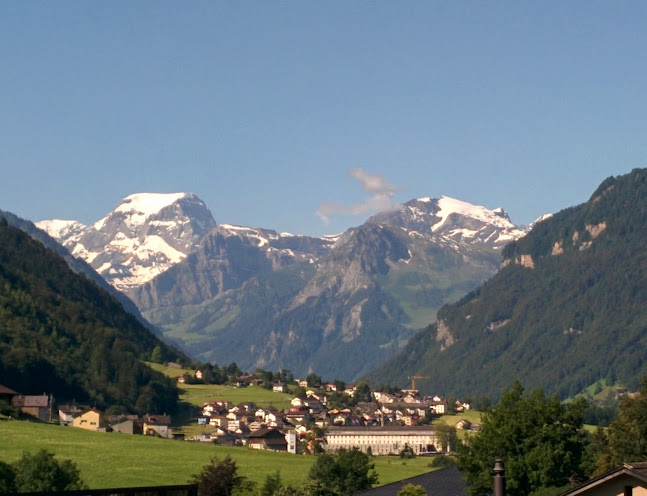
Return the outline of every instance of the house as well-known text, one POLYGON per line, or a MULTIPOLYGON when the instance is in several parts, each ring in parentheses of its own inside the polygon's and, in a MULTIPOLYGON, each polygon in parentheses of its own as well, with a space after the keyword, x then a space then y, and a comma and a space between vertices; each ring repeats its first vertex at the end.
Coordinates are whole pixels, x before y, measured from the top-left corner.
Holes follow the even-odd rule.
POLYGON ((101 430, 105 430, 105 420, 103 412, 95 408, 91 408, 77 413, 73 414, 73 419, 72 426, 83 429, 96 431, 101 430))
POLYGON ((137 420, 131 418, 125 417, 115 422, 109 424, 113 432, 117 432, 130 435, 139 434, 143 433, 142 423, 138 420, 137 420))
POLYGON ((437 415, 443 415, 447 413, 448 407, 446 400, 436 400, 435 396, 430 405, 430 412, 437 415))
POLYGON ((58 406, 59 425, 70 426, 73 424, 74 415, 85 411, 90 409, 90 405, 71 405, 67 404, 58 406))
POLYGON ((465 430, 470 430, 472 425, 470 421, 466 419, 462 419, 456 423, 456 429, 465 430))
POLYGON ((424 474, 356 493, 352 496, 396 496, 401 491, 403 487, 409 484, 422 487, 426 494, 437 496, 467 496, 467 488, 465 484, 462 480, 461 474, 456 467, 447 467, 435 471, 424 474))
POLYGON ((288 448, 288 444, 286 440, 286 436, 277 429, 263 428, 249 434, 248 446, 253 449, 283 451, 287 451, 288 448))
POLYGON ((273 384, 272 389, 273 392, 281 393, 285 393, 287 390, 287 388, 285 384, 281 383, 275 383, 277 384, 273 384))
POLYGON ((227 430, 229 424, 229 420, 226 416, 218 415, 219 416, 214 416, 210 417, 209 423, 210 424, 208 425, 221 427, 222 429, 227 430))
POLYGON ((44 421, 49 420, 50 414, 50 396, 47 395, 27 396, 19 394, 12 397, 11 404, 15 407, 20 409, 24 413, 38 418, 44 421))
POLYGON ((636 463, 626 463, 615 469, 592 479, 569 490, 560 494, 560 496, 640 496, 647 495, 647 462, 640 462, 636 463))
POLYGON ((171 422, 171 417, 168 415, 144 415, 142 419, 142 434, 147 435, 158 436, 164 438, 173 438, 172 430, 170 426, 171 422))
POLYGON ((248 424, 248 426, 250 432, 254 432, 259 430, 262 428, 267 428, 267 424, 258 421, 254 421, 248 424))
POLYGON ((18 395, 19 393, 16 392, 7 387, 0 384, 0 401, 5 401, 10 404, 13 397, 18 395))

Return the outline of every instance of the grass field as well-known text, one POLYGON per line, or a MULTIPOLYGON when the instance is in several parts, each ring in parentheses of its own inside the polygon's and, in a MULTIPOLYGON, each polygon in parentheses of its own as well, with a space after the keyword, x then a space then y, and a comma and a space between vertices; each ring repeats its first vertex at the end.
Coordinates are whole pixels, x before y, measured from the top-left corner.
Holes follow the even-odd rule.
MULTIPOLYGON (((209 401, 222 400, 237 404, 243 402, 253 402, 262 407, 267 407, 271 405, 280 410, 289 408, 292 397, 288 394, 276 393, 272 391, 255 386, 251 386, 240 388, 231 386, 219 385, 191 384, 178 383, 181 401, 196 406, 202 406, 204 402, 209 401)), ((196 371, 192 369, 173 368, 151 362, 144 362, 150 367, 165 374, 166 376, 174 378, 184 374, 193 375, 196 371)))
MULTIPOLYGON (((315 457, 252 450, 244 447, 233 448, 140 436, 131 436, 115 433, 97 433, 74 428, 20 421, 0 421, 0 461, 13 462, 20 458, 25 451, 32 452, 44 448, 54 453, 59 458, 73 460, 79 468, 82 478, 90 488, 130 487, 156 485, 184 484, 214 456, 223 457, 229 454, 237 463, 241 474, 261 486, 267 476, 279 470, 284 483, 296 486, 306 480, 310 466, 315 462, 315 457)), ((429 471, 429 460, 421 457, 405 460, 395 457, 374 457, 374 461, 381 485, 417 475, 429 471)))
POLYGON ((289 408, 292 397, 288 394, 278 393, 256 386, 251 386, 240 388, 229 386, 218 385, 190 384, 178 384, 181 400, 192 405, 201 406, 207 401, 224 400, 236 404, 243 402, 253 402, 262 407, 273 406, 280 410, 289 408))

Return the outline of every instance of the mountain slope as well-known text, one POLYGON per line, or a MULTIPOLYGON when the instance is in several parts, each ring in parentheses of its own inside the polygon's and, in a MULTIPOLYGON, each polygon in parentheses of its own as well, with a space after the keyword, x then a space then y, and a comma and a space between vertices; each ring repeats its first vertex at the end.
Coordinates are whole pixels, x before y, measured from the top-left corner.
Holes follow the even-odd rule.
POLYGON ((220 362, 233 360, 244 368, 290 369, 299 376, 314 370, 326 377, 352 380, 401 348, 415 330, 434 320, 436 310, 445 303, 455 301, 498 270, 501 248, 507 239, 518 237, 523 231, 515 227, 501 210, 492 211, 444 197, 440 199, 414 200, 393 211, 381 214, 338 237, 318 238, 280 234, 268 230, 222 225, 214 228, 188 257, 152 280, 127 292, 146 318, 163 328, 165 337, 199 359, 220 362))
POLYGON ((141 363, 140 358, 148 356, 157 345, 170 360, 178 355, 161 342, 120 305, 118 301, 85 277, 75 274, 58 255, 2 219, 0 223, 0 357, 0 383, 26 394, 50 392, 60 399, 91 401, 101 408, 109 405, 122 406, 131 411, 172 411, 177 401, 177 391, 173 383, 141 363))
POLYGON ((402 385, 406 384, 406 376, 423 375, 431 378, 420 382, 422 390, 467 395, 495 394, 517 378, 527 387, 541 386, 545 391, 565 397, 572 396, 601 378, 635 387, 647 361, 647 209, 647 170, 634 170, 630 174, 605 180, 585 204, 567 209, 537 224, 528 235, 506 246, 503 251, 504 267, 498 274, 455 304, 439 309, 437 322, 415 336, 402 351, 368 376, 373 382, 396 380, 402 385))
MULTIPOLYGON (((32 238, 40 242, 47 248, 56 253, 59 257, 63 258, 71 269, 78 274, 82 274, 93 282, 102 289, 107 292, 119 302, 127 312, 133 315, 143 325, 152 332, 161 337, 161 332, 156 327, 146 320, 145 320, 136 306, 127 296, 110 285, 104 278, 97 274, 93 268, 83 260, 74 256, 64 247, 56 241, 53 237, 43 230, 39 228, 34 224, 11 213, 0 210, 0 218, 6 219, 9 225, 17 228, 28 234, 32 238)), ((82 224, 71 221, 74 224, 82 226, 82 224)))

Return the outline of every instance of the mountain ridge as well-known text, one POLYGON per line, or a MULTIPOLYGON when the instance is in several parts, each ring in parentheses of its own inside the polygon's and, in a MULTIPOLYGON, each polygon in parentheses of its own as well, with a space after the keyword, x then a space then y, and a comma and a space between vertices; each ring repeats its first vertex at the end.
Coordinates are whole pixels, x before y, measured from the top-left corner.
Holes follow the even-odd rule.
POLYGON ((436 322, 412 338, 403 350, 366 376, 372 381, 379 382, 387 377, 396 378, 400 385, 406 384, 406 377, 413 375, 430 376, 428 380, 419 381, 422 389, 471 396, 489 394, 510 385, 511 378, 519 379, 528 387, 540 387, 563 398, 571 397, 604 378, 609 385, 617 382, 635 388, 647 359, 643 351, 647 342, 647 311, 644 304, 647 300, 647 241, 644 236, 647 225, 647 169, 635 169, 631 173, 604 180, 586 203, 563 210, 535 225, 531 232, 502 249, 503 267, 496 275, 455 303, 439 308, 436 322))

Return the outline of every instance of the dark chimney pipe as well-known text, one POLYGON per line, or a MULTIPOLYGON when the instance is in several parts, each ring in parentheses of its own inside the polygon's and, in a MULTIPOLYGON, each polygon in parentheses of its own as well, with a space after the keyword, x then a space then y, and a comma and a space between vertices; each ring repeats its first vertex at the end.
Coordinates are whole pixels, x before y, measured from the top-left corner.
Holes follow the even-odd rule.
POLYGON ((493 483, 494 489, 494 496, 506 496, 506 483, 504 463, 503 463, 502 459, 496 459, 494 469, 493 483))

